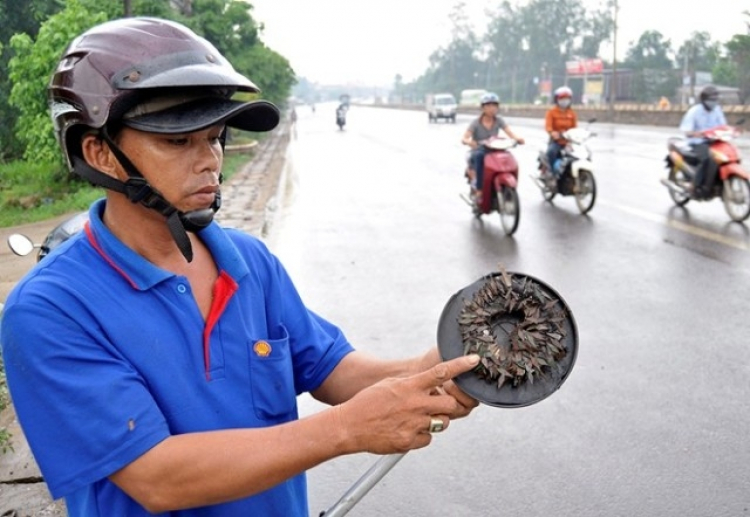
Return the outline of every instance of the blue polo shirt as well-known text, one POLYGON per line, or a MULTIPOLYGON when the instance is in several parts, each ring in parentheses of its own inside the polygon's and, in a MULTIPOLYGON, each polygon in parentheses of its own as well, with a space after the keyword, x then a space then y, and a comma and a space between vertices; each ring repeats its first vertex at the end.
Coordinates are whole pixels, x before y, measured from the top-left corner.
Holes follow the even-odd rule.
MULTIPOLYGON (((12 291, 5 305, 1 339, 8 383, 20 423, 53 497, 65 497, 69 516, 102 517, 151 515, 106 478, 171 435, 231 428, 262 428, 298 419, 296 395, 316 389, 352 348, 340 330, 306 307, 282 265, 257 238, 213 223, 199 234, 214 256, 219 272, 209 316, 205 321, 196 304, 187 279, 155 266, 121 243, 102 223, 103 199, 91 206, 89 226, 41 261, 12 291)), ((211 507, 168 513, 172 516, 308 516, 305 475, 300 475, 252 498, 211 507)))

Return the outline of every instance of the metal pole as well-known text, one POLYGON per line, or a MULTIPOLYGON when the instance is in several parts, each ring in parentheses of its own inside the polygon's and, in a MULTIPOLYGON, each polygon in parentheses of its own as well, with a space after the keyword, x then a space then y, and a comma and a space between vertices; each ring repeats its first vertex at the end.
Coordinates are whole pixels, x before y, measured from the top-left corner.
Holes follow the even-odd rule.
POLYGON ((613 58, 611 82, 609 90, 610 96, 609 100, 610 122, 614 122, 614 106, 617 94, 617 33, 618 25, 617 21, 618 15, 618 0, 614 0, 613 3, 614 8, 613 21, 613 58))
POLYGON ((382 456, 334 505, 327 510, 321 513, 318 517, 341 517, 347 514, 369 491, 373 487, 402 459, 405 453, 382 456))

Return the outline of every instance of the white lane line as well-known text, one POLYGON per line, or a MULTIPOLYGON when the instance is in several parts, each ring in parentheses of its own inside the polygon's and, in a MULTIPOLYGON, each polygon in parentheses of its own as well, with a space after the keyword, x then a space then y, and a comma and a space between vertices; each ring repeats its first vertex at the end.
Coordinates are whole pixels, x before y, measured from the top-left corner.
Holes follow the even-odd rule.
POLYGON ((745 242, 720 234, 684 223, 680 221, 669 219, 659 215, 635 208, 601 200, 596 200, 600 203, 641 218, 647 220, 664 225, 683 232, 741 250, 746 251, 750 251, 750 245, 745 242))

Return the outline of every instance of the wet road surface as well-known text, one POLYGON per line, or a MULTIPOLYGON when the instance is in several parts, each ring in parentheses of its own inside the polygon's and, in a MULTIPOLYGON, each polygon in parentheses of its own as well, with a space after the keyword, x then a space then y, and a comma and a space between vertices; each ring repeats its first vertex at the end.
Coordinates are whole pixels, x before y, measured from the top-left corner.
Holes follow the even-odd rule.
MULTIPOLYGON (((457 123, 428 124, 426 113, 352 106, 344 132, 335 127, 334 105, 317 104, 316 114, 300 106, 296 137, 291 144, 286 206, 267 241, 288 267, 304 299, 315 310, 340 325, 357 348, 391 358, 416 354, 435 344, 438 317, 452 294, 502 265, 544 280, 560 293, 574 312, 580 339, 577 365, 560 391, 536 405, 518 409, 479 408, 470 418, 455 422, 427 448, 409 453, 349 514, 361 517, 403 515, 416 516, 733 516, 750 514, 750 449, 746 440, 750 414, 749 353, 750 233, 746 225, 731 223, 719 200, 676 208, 661 183, 667 138, 678 133, 672 129, 593 124, 598 136, 591 141, 598 191, 598 201, 589 216, 580 216, 572 196, 545 202, 529 177, 545 141, 541 120, 507 119, 514 131, 526 138, 528 144, 513 151, 520 164, 521 222, 515 237, 505 237, 496 214, 476 220, 459 196, 467 189, 462 174, 466 149, 459 141, 471 117, 460 115, 457 123)), ((311 516, 331 506, 377 458, 365 454, 337 459, 309 472, 311 516)), ((318 410, 317 402, 303 398, 302 413, 318 410)))

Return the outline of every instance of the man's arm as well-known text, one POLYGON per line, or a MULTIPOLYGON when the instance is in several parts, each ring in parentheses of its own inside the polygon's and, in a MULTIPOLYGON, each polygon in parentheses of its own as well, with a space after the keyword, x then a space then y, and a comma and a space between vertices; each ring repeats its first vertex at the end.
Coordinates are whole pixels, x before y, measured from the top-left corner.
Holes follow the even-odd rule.
MULTIPOLYGON (((450 415, 467 413, 477 404, 466 406, 444 388, 452 378, 475 367, 478 361, 478 356, 466 356, 435 365, 423 372, 406 377, 386 379, 361 390, 344 403, 299 420, 267 428, 224 430, 171 436, 110 477, 113 482, 150 511, 155 513, 220 503, 256 494, 328 460, 341 455, 365 451, 380 454, 402 453, 428 445, 432 439, 428 429, 432 417, 441 416, 446 427, 450 424, 450 415)), ((434 358, 434 352, 399 366, 389 361, 377 367, 379 361, 355 357, 354 360, 373 365, 381 372, 405 372, 434 358)), ((335 381, 336 387, 351 394, 365 382, 355 382, 348 371, 335 381), (340 385, 342 381, 355 383, 353 387, 340 385)), ((349 361, 345 371, 353 366, 349 361)))

